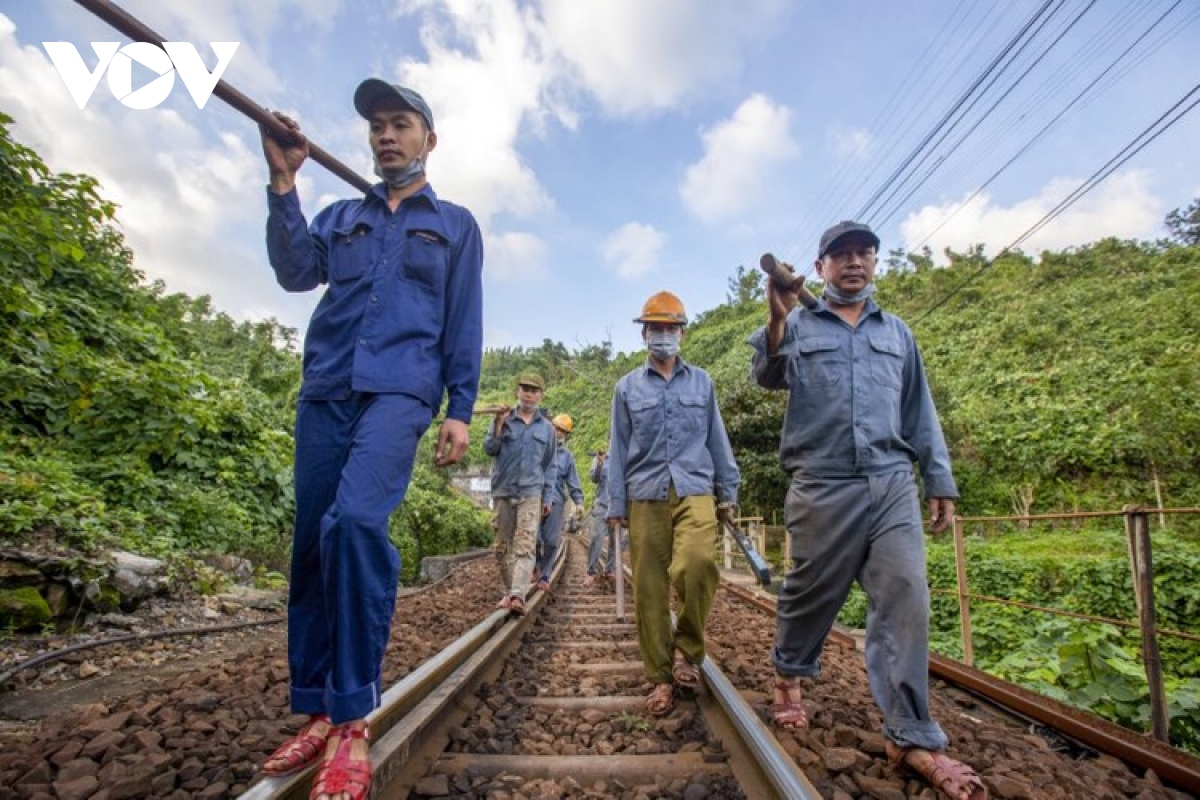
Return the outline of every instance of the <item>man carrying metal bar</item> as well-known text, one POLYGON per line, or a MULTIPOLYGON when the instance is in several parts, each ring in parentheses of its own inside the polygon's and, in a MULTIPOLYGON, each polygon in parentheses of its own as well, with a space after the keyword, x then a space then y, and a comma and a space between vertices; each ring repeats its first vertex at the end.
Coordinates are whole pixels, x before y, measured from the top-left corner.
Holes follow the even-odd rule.
POLYGON ((550 586, 548 578, 553 565, 554 557, 561 545, 564 525, 564 510, 567 496, 572 499, 577 514, 582 510, 583 493, 574 457, 565 444, 574 427, 573 419, 567 414, 561 413, 551 419, 556 443, 555 460, 555 480, 549 511, 542 519, 538 535, 538 553, 535 571, 536 588, 549 591, 550 586))
POLYGON ((912 465, 918 463, 934 533, 948 528, 958 495, 945 442, 913 334, 900 319, 881 310, 872 298, 879 239, 866 224, 845 221, 826 230, 820 240, 816 271, 825 283, 824 296, 812 309, 797 307, 802 278, 783 286, 768 280, 769 322, 748 340, 755 350, 753 372, 761 387, 790 391, 780 444, 781 463, 793 478, 784 507, 793 563, 779 590, 774 660, 773 719, 782 728, 801 729, 808 725, 799 679, 817 676, 823 644, 856 579, 869 597, 865 654, 872 694, 883 713, 889 759, 919 773, 946 797, 973 800, 987 796, 979 777, 967 766, 944 755, 948 737, 930 715, 928 677, 929 601, 920 503, 912 465))
POLYGON ((267 250, 279 284, 288 291, 307 291, 326 285, 305 337, 304 371, 297 411, 294 473, 296 505, 289 601, 289 657, 292 711, 310 715, 309 722, 262 765, 264 774, 277 776, 295 772, 326 755, 313 786, 313 798, 367 796, 371 779, 365 716, 380 704, 381 667, 395 604, 401 559, 388 538, 388 517, 405 496, 420 438, 447 395, 449 401, 436 446, 436 464, 450 465, 464 456, 481 363, 482 327, 482 246, 479 228, 469 211, 438 197, 425 178, 425 162, 437 143, 432 111, 414 90, 368 78, 354 93, 354 108, 369 124, 369 143, 381 181, 363 196, 334 202, 308 223, 301 210, 295 180, 309 150, 298 124, 279 113, 275 116, 295 135, 284 142, 263 131, 262 144, 269 171, 267 250))
POLYGON ((533 580, 540 520, 550 513, 557 476, 555 457, 557 448, 553 427, 539 407, 545 387, 543 378, 534 372, 518 375, 516 394, 518 406, 511 410, 505 407, 498 411, 483 443, 484 452, 495 459, 491 479, 494 508, 495 551, 505 592, 497 606, 519 615, 524 614, 526 594, 533 580))
POLYGON ((647 300, 638 319, 649 353, 646 363, 621 378, 614 391, 609 444, 608 525, 629 527, 639 645, 647 677, 655 685, 645 704, 652 715, 666 715, 673 706, 673 683, 692 690, 700 684, 699 666, 705 657, 704 629, 719 580, 715 554, 719 515, 734 518, 740 475, 719 410, 712 380, 705 371, 685 362, 678 354, 687 317, 681 300, 670 292, 659 292, 647 300), (670 617, 670 594, 673 586, 679 600, 678 624, 673 632, 670 617))

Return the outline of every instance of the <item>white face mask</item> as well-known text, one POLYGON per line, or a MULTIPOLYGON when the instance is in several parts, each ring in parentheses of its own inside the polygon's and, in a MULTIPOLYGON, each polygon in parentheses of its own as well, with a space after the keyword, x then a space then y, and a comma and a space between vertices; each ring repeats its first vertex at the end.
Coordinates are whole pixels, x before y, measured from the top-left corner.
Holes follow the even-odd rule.
POLYGON ((681 331, 648 331, 646 335, 646 341, 649 353, 660 360, 668 360, 679 353, 681 338, 681 331))

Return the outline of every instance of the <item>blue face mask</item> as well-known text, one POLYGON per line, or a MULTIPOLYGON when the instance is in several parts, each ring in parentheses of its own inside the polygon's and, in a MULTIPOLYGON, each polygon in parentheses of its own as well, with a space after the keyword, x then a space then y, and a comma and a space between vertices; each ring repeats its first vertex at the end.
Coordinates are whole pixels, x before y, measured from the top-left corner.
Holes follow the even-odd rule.
POLYGON ((649 352, 656 358, 664 361, 676 356, 680 351, 681 333, 668 331, 648 331, 646 335, 646 341, 649 352))

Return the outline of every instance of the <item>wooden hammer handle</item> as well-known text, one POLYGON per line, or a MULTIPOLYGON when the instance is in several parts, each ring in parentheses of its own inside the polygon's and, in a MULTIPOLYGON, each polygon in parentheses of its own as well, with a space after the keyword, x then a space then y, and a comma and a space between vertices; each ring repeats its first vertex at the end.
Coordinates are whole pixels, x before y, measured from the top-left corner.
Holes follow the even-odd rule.
POLYGON ((805 287, 803 276, 797 276, 789 266, 781 262, 772 253, 764 253, 760 259, 760 269, 770 277, 777 287, 786 291, 796 291, 800 303, 810 310, 816 308, 818 303, 817 298, 805 287))

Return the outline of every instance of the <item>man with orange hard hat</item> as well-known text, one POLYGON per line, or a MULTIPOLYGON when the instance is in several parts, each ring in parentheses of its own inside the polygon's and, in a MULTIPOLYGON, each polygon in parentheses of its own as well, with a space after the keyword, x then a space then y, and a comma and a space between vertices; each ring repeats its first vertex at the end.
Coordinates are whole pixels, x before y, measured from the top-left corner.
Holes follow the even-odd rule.
POLYGON ((719 581, 715 549, 719 515, 734 518, 740 473, 720 414, 712 380, 704 370, 685 362, 678 354, 687 317, 680 298, 664 290, 648 298, 638 318, 649 354, 646 362, 620 379, 614 392, 610 434, 607 520, 610 526, 625 525, 629 531, 639 645, 647 677, 655 685, 645 704, 649 714, 664 716, 674 705, 674 684, 691 691, 700 685, 699 667, 705 656, 704 627, 719 581), (673 586, 679 601, 678 625, 673 632, 670 619, 670 593, 673 586))

